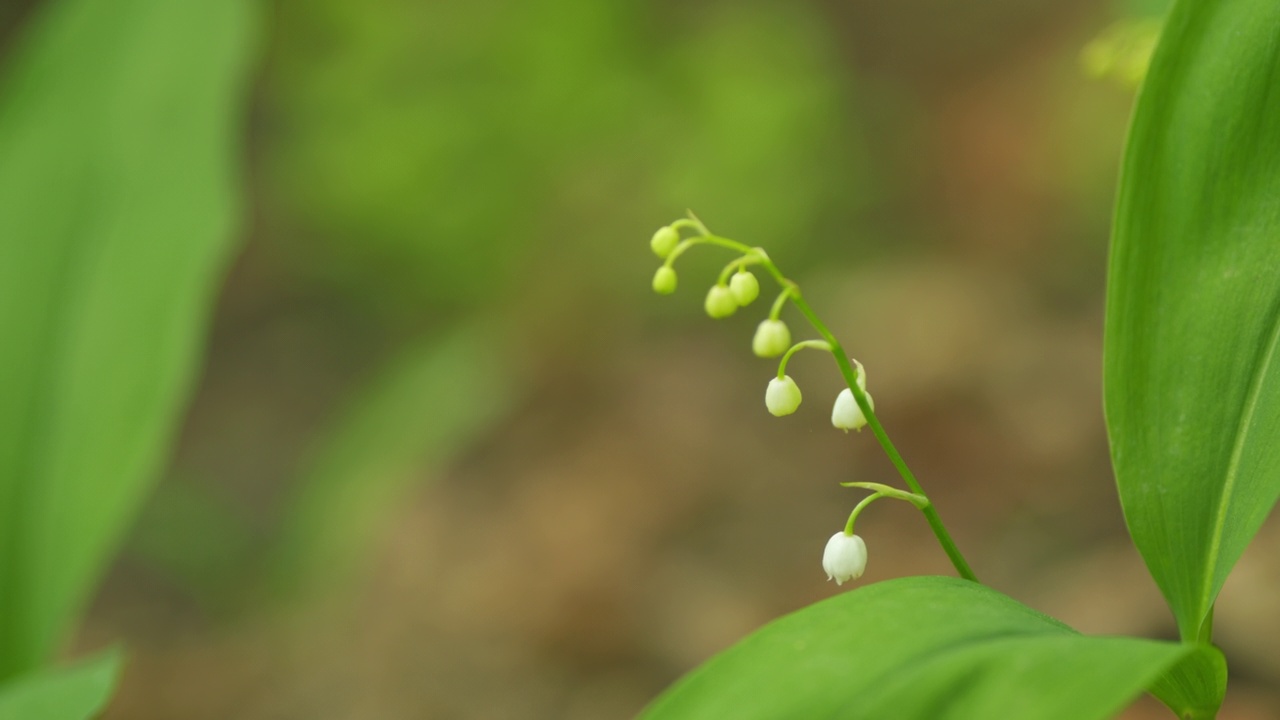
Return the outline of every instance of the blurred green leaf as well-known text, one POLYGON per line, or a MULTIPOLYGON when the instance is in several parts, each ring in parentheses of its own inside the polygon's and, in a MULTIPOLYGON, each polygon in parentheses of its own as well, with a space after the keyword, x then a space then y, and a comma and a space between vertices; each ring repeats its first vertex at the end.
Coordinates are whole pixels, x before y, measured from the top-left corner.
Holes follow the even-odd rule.
POLYGON ((779 250, 805 242, 805 231, 825 203, 837 204, 849 210, 861 207, 882 190, 880 183, 867 183, 860 173, 858 145, 851 137, 850 118, 843 113, 850 98, 843 95, 829 69, 839 65, 835 39, 813 11, 802 2, 718 5, 696 33, 680 33, 665 61, 671 78, 660 100, 664 113, 642 108, 661 128, 655 192, 665 208, 693 207, 714 226, 749 228, 754 241, 779 250))
POLYGON ((161 463, 194 376, 214 291, 232 249, 238 210, 236 179, 240 114, 252 37, 253 13, 249 0, 116 0, 67 0, 45 4, 11 59, 0 93, 0 399, 0 680, 46 662, 99 575, 161 463))
POLYGON ((398 350, 339 410, 325 431, 310 442, 297 477, 285 501, 278 536, 266 538, 212 486, 193 483, 170 482, 160 486, 145 508, 127 549, 132 556, 172 578, 210 608, 245 599, 254 582, 265 579, 286 596, 330 588, 341 583, 371 551, 386 520, 419 484, 439 471, 522 399, 520 374, 505 358, 505 352, 484 320, 472 320, 450 332, 413 342, 398 350), (263 554, 263 545, 274 542, 273 551, 263 554))
POLYGON ((955 578, 911 577, 870 585, 811 606, 769 624, 691 673, 660 697, 642 715, 649 720, 679 720, 685 718, 734 718, 738 720, 779 720, 785 718, 831 718, 905 720, 968 720, 972 718, 1018 718, 1022 720, 1082 720, 1111 717, 1180 662, 1196 673, 1210 672, 1217 651, 1211 648, 1118 637, 1087 637, 984 586, 955 578))
POLYGON ((41 671, 22 675, 0 685, 0 720, 87 720, 98 715, 110 698, 123 662, 123 654, 118 650, 110 650, 92 659, 84 661, 66 669, 41 671))
POLYGON ((122 551, 129 560, 136 560, 179 584, 205 605, 206 611, 225 604, 242 590, 247 576, 255 570, 254 559, 262 554, 263 538, 239 509, 217 491, 219 487, 183 481, 180 477, 161 483, 145 503, 122 551))
POLYGON ((1135 111, 1118 199, 1111 252, 1105 343, 1105 407, 1118 486, 1129 529, 1152 574, 1173 609, 1182 637, 1195 640, 1228 574, 1280 495, 1280 376, 1275 358, 1280 335, 1280 172, 1280 5, 1272 0, 1181 1, 1171 14, 1135 111))
POLYGON ((283 588, 318 587, 343 577, 366 554, 381 524, 422 475, 437 469, 517 402, 517 377, 506 359, 507 353, 481 322, 473 321, 445 337, 423 340, 402 350, 358 395, 326 435, 318 439, 288 506, 277 556, 276 579, 283 588))
POLYGON ((1174 0, 1119 0, 1118 4, 1122 13, 1136 17, 1154 17, 1166 15, 1173 5, 1174 0))
POLYGON ((1139 86, 1147 71, 1163 25, 1163 20, 1158 17, 1144 17, 1139 19, 1125 18, 1117 21, 1105 29, 1082 49, 1081 62, 1086 72, 1095 77, 1111 76, 1123 84, 1135 87, 1139 86))
POLYGON ((423 3, 410 0, 379 0, 356 4, 340 0, 295 0, 280 3, 280 43, 267 101, 271 119, 265 167, 281 206, 301 230, 293 249, 298 262, 342 284, 357 284, 359 301, 389 297, 420 312, 422 302, 473 302, 501 284, 538 230, 538 216, 545 211, 552 179, 571 153, 619 112, 627 78, 608 78, 624 48, 611 41, 624 23, 624 3, 583 3, 571 0, 483 3, 423 3))

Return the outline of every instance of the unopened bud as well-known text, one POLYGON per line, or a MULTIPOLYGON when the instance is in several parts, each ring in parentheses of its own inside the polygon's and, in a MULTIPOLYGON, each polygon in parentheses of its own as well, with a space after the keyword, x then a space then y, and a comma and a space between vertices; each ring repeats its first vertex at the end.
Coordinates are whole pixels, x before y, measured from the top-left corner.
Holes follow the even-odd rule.
POLYGON ((765 358, 776 357, 784 353, 791 345, 791 334, 787 325, 781 320, 766 319, 759 324, 752 341, 752 348, 755 355, 765 358))
POLYGON ((658 268, 653 277, 652 284, 653 290, 659 294, 666 295, 674 293, 677 286, 677 277, 676 273, 672 267, 664 265, 658 268))
POLYGON ((714 319, 726 318, 734 314, 738 308, 738 304, 728 286, 717 284, 708 291, 704 305, 707 314, 714 319))
POLYGON ((669 226, 664 226, 656 231, 651 240, 651 250, 659 257, 665 259, 675 248, 679 242, 679 234, 677 230, 669 226))
POLYGON ((802 397, 800 390, 794 381, 789 375, 781 378, 774 377, 769 383, 766 393, 766 406, 771 414, 780 417, 794 413, 801 403, 802 397))
POLYGON ((753 302, 759 295, 759 283, 755 275, 745 269, 741 269, 731 277, 729 286, 734 298, 739 306, 746 306, 753 302))

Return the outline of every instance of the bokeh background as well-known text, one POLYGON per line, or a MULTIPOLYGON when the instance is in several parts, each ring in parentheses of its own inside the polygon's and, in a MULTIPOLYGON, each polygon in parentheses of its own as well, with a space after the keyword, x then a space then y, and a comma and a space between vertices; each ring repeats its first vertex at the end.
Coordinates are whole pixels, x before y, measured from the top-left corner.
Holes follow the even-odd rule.
MULTIPOLYGON (((895 482, 871 435, 834 432, 827 418, 840 381, 828 357, 799 355, 791 367, 807 398, 796 416, 772 419, 761 402, 773 363, 752 357, 748 340, 769 299, 716 324, 701 314, 702 295, 729 256, 710 249, 685 256, 675 297, 652 296, 649 234, 692 208, 718 233, 767 248, 867 369, 879 413, 984 581, 1085 631, 1175 637, 1173 622, 1126 536, 1112 482, 1101 410, 1101 320, 1111 198, 1134 89, 1125 72, 1086 73, 1081 52, 1116 23, 1157 16, 1167 3, 1100 0, 511 1, 283 0, 267 4, 260 72, 245 127, 246 242, 221 294, 199 386, 164 478, 138 520, 70 651, 125 639, 131 662, 109 719, 627 718, 687 669, 774 617, 844 590, 824 580, 820 550, 861 495, 838 481, 895 482)), ((1276 551, 1280 534, 1272 523, 1240 564, 1219 605, 1216 628, 1234 674, 1223 719, 1280 717, 1276 551)), ((908 505, 879 502, 860 521, 871 555, 866 581, 951 570, 921 519, 908 505)), ((0 48, 9 48, 42 3, 12 0, 0 7, 0 48)), ((1166 717, 1156 702, 1143 700, 1127 717, 1166 717)))

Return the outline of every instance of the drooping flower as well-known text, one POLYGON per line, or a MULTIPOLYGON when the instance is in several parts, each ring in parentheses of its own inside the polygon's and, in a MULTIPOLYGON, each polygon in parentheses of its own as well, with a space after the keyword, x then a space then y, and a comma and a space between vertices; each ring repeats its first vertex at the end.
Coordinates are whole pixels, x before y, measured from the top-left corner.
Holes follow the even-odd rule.
POLYGON ((725 285, 717 284, 712 286, 706 297, 704 305, 705 310, 712 319, 720 319, 728 317, 734 314, 739 306, 729 287, 725 285))
POLYGON ((759 283, 755 275, 745 269, 741 269, 731 277, 729 287, 732 294, 739 306, 746 306, 753 302, 759 295, 759 283))
POLYGON ((794 413, 801 403, 802 397, 800 390, 794 381, 789 375, 781 378, 774 377, 769 383, 766 393, 766 405, 770 413, 779 417, 794 413))
MULTIPOLYGON (((849 388, 845 388, 838 395, 833 407, 832 422, 835 427, 846 431, 851 430, 859 430, 867 424, 866 417, 849 388)), ((866 394, 868 403, 874 411, 874 400, 870 394, 866 394)))
MULTIPOLYGON (((850 388, 845 388, 838 395, 835 401, 832 413, 832 422, 835 427, 846 431, 851 430, 859 430, 867 424, 867 420, 861 408, 857 403, 850 388)), ((866 392, 866 374, 862 365, 855 360, 856 368, 856 380, 859 389, 863 391, 872 410, 875 406, 872 396, 866 392)))
POLYGON ((857 535, 848 535, 841 531, 832 536, 826 546, 823 556, 823 567, 830 581, 834 579, 839 586, 846 581, 855 580, 862 576, 865 570, 867 558, 867 551, 864 541, 857 535))
POLYGON ((666 295, 674 293, 677 285, 677 276, 675 270, 669 266, 663 265, 656 271, 652 281, 652 286, 654 291, 659 294, 666 295))
POLYGON ((791 334, 787 325, 781 320, 766 319, 760 323, 753 337, 752 345, 753 353, 758 356, 764 358, 776 357, 783 354, 791 345, 791 334))
POLYGON ((675 249, 679 242, 679 234, 677 230, 670 226, 665 226, 658 229, 654 234, 651 240, 651 250, 660 258, 665 259, 675 249))

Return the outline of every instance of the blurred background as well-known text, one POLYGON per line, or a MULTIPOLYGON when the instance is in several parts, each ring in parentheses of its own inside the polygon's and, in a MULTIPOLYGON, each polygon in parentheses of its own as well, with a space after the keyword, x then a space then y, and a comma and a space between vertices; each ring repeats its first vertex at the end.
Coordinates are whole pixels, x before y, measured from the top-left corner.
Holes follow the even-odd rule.
MULTIPOLYGON (((654 297, 648 236, 692 207, 715 232, 767 249, 866 368, 879 414, 983 580, 1087 632, 1177 636, 1170 616, 1127 538, 1113 487, 1101 410, 1101 329, 1108 220, 1133 87, 1128 69, 1099 75, 1084 48, 1121 22, 1157 16, 1168 3, 1100 0, 513 1, 281 0, 267 5, 261 65, 246 126, 246 243, 222 290, 201 379, 164 478, 142 512, 75 642, 82 649, 124 638, 131 663, 109 719, 309 718, 589 719, 629 717, 681 674, 772 618, 844 590, 824 580, 820 551, 861 495, 836 483, 897 479, 871 435, 834 432, 828 418, 840 380, 828 357, 799 355, 791 367, 807 398, 797 415, 772 419, 761 402, 774 362, 752 357, 748 343, 770 297, 718 324, 703 315, 701 297, 730 255, 704 248, 682 259, 677 295, 654 297)), ((1223 719, 1280 717, 1276 564, 1261 559, 1280 539, 1272 523, 1242 562, 1220 601, 1216 626, 1234 674, 1223 719)), ((871 553, 865 582, 951 570, 920 516, 904 503, 877 503, 859 523, 871 553)), ((0 50, 11 46, 41 2, 11 0, 0 7, 0 50)), ((1142 701, 1127 717, 1166 717, 1157 703, 1142 701)))

